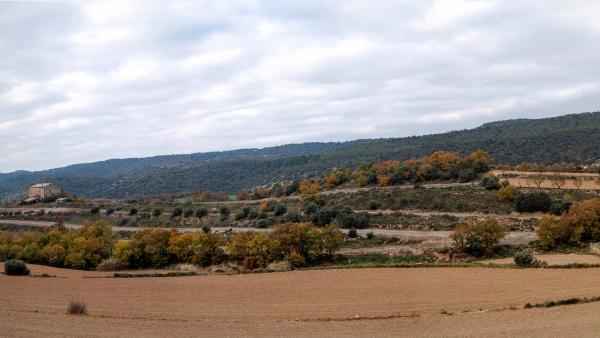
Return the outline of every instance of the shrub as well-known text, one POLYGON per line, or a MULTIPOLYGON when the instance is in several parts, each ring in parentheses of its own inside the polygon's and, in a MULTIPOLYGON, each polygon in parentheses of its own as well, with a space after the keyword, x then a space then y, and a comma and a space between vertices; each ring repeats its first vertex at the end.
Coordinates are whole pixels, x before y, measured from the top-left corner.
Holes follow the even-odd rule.
POLYGON ((284 215, 287 211, 287 209, 285 205, 281 204, 277 204, 275 207, 274 212, 274 216, 280 216, 284 215))
POLYGON ((353 228, 348 231, 347 236, 349 238, 357 238, 358 236, 358 234, 357 229, 356 229, 353 228))
POLYGON ((174 208, 171 215, 173 218, 181 216, 183 213, 183 209, 181 207, 178 207, 174 208))
POLYGON ((15 259, 10 259, 5 262, 4 268, 7 275, 28 275, 31 273, 30 272, 25 262, 21 260, 15 259))
POLYGON ((545 216, 538 224, 536 231, 540 247, 546 249, 550 249, 555 247, 557 243, 563 241, 566 234, 563 234, 563 230, 561 227, 560 222, 553 218, 554 217, 545 216))
POLYGON ((136 215, 138 213, 138 209, 135 207, 131 207, 129 210, 129 215, 132 216, 136 215))
POLYGON ((513 202, 515 199, 518 193, 518 189, 515 187, 511 185, 505 185, 499 189, 496 195, 498 200, 500 201, 507 202, 513 202))
POLYGON ((489 174, 487 174, 482 177, 480 184, 481 186, 488 190, 496 190, 500 189, 501 186, 499 181, 498 178, 493 175, 489 174))
POLYGON ((219 208, 219 212, 222 217, 228 217, 230 214, 230 209, 228 207, 224 206, 223 206, 219 208))
POLYGON ((315 203, 308 203, 304 208, 304 213, 309 215, 314 214, 318 211, 319 208, 317 204, 315 203))
POLYGON ((202 218, 208 215, 208 210, 205 208, 198 208, 195 213, 196 217, 201 218, 202 218))
POLYGON ((294 213, 288 213, 285 217, 285 221, 291 223, 297 223, 301 222, 303 218, 302 217, 300 214, 294 213))
POLYGON ((380 202, 376 200, 370 200, 369 203, 368 208, 371 210, 375 210, 380 209, 382 205, 381 202, 380 202))
POLYGON ((109 208, 107 209, 106 210, 106 214, 107 216, 113 214, 115 210, 114 208, 109 208))
POLYGON ((162 214, 162 210, 159 208, 154 208, 152 212, 152 216, 154 217, 158 217, 162 214))
POLYGON ((552 203, 550 196, 544 192, 533 192, 529 193, 519 193, 515 199, 515 207, 518 212, 535 212, 537 211, 548 212, 552 203))
POLYGON ((469 254, 473 256, 488 256, 492 254, 495 247, 506 234, 508 230, 504 226, 499 224, 496 220, 490 219, 471 225, 460 224, 454 231, 451 236, 455 249, 469 254))
POLYGON ((187 218, 191 217, 194 213, 195 212, 191 209, 186 209, 183 214, 185 218, 187 218))
POLYGON ((374 233, 373 232, 369 232, 366 234, 366 238, 369 240, 374 239, 375 237, 374 233))
POLYGON ((369 214, 365 213, 352 213, 348 214, 344 213, 340 213, 336 218, 336 222, 339 227, 347 229, 349 228, 362 229, 368 228, 370 221, 369 214))
POLYGON ((110 259, 103 260, 97 267, 97 271, 121 271, 127 269, 128 265, 128 264, 114 258, 108 258, 110 259))
POLYGON ((68 304, 67 309, 67 313, 70 314, 87 314, 87 307, 84 301, 72 301, 68 304))
POLYGON ((514 258, 514 262, 516 265, 525 267, 526 266, 530 266, 534 264, 535 263, 535 259, 533 251, 529 249, 525 249, 519 251, 515 253, 514 258))
POLYGON ((100 211, 99 207, 92 207, 90 210, 90 215, 97 215, 100 211))

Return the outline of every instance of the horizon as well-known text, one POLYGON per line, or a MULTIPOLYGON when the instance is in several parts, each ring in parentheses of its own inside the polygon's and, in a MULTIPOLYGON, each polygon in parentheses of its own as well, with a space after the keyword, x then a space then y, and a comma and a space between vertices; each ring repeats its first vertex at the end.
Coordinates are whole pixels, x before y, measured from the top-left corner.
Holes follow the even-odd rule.
MULTIPOLYGON (((450 133, 456 131, 469 130, 480 127, 486 124, 491 123, 502 122, 516 120, 535 120, 535 118, 513 118, 515 119, 497 120, 484 122, 472 128, 454 129, 438 132, 440 133, 419 134, 397 137, 379 137, 355 139, 335 141, 309 141, 271 145, 272 146, 241 148, 205 151, 200 151, 185 153, 178 153, 158 154, 146 156, 132 157, 109 158, 93 160, 88 162, 71 163, 58 167, 38 169, 38 170, 19 169, 9 172, 0 172, 0 174, 11 174, 21 172, 25 172, 29 173, 54 170, 72 166, 118 160, 139 159, 166 156, 181 156, 197 154, 202 154, 220 152, 225 152, 245 150, 258 150, 293 145, 297 145, 309 143, 342 143, 363 140, 370 140, 392 138, 401 138, 418 137, 450 133)), ((545 118, 550 118, 589 113, 594 113, 592 112, 581 112, 579 113, 569 113, 552 116, 542 117, 545 118)))
POLYGON ((600 5, 584 2, 566 5, 559 3, 448 0, 441 1, 378 3, 351 1, 341 3, 295 2, 122 2, 0 3, 0 75, 0 172, 36 171, 111 158, 126 158, 269 147, 294 143, 343 141, 374 138, 405 137, 473 128, 487 122, 519 118, 543 118, 571 112, 597 111, 600 98, 600 61, 597 57, 600 28, 597 23, 600 5))

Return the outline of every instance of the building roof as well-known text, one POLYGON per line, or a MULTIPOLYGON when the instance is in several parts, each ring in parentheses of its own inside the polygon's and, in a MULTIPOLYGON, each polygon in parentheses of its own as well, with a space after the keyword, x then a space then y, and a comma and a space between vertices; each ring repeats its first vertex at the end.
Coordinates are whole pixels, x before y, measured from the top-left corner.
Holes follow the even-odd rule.
POLYGON ((51 185, 53 185, 53 183, 37 183, 39 184, 35 184, 30 187, 33 188, 43 188, 47 187, 51 185))

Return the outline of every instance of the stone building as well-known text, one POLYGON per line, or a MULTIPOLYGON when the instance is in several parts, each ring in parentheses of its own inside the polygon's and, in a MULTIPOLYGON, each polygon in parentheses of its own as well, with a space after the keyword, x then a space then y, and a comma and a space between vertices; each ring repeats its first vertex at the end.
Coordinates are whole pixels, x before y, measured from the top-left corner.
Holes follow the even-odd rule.
POLYGON ((31 186, 28 191, 28 195, 29 199, 35 198, 42 199, 57 198, 63 196, 63 189, 59 186, 53 183, 39 183, 31 186))

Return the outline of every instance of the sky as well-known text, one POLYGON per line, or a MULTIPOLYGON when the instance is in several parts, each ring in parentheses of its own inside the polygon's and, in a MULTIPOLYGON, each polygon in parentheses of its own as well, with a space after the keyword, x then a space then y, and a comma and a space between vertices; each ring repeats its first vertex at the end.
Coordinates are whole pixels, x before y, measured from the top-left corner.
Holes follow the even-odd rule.
POLYGON ((515 118, 535 118, 598 110, 600 106, 600 3, 596 1, 473 1, 455 0, 433 1, 202 1, 0 2, 0 172, 44 169, 97 160, 268 146, 313 141, 340 141, 364 138, 397 137, 435 133, 475 127, 487 122, 515 118))

